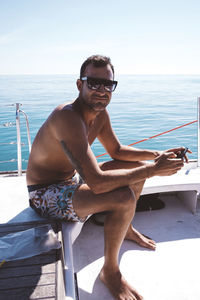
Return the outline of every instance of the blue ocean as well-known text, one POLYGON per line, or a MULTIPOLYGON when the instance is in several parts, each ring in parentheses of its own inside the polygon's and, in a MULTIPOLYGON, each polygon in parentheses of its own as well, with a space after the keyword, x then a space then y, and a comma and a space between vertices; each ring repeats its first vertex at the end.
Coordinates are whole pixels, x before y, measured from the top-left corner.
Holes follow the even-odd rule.
MULTIPOLYGON (((200 75, 191 76, 181 75, 120 75, 115 77, 118 83, 116 91, 113 94, 111 103, 108 107, 113 127, 121 143, 128 145, 142 140, 191 122, 197 120, 197 99, 200 95, 200 75)), ((75 100, 78 94, 76 86, 77 75, 10 75, 6 76, 2 75, 0 78, 0 171, 4 171, 17 170, 17 151, 16 136, 15 103, 22 103, 21 109, 28 114, 31 138, 32 142, 38 130, 42 124, 54 108, 59 104, 63 102, 75 100)), ((194 152, 188 157, 191 159, 197 159, 197 122, 135 145, 135 147, 146 149, 153 149, 162 150, 179 146, 187 146, 194 152)), ((23 169, 26 169, 29 154, 25 122, 23 115, 20 116, 21 129, 22 155, 23 165, 23 169)), ((99 142, 95 141, 92 148, 96 156, 106 152, 99 142)), ((98 158, 98 161, 109 160, 109 155, 98 158)))

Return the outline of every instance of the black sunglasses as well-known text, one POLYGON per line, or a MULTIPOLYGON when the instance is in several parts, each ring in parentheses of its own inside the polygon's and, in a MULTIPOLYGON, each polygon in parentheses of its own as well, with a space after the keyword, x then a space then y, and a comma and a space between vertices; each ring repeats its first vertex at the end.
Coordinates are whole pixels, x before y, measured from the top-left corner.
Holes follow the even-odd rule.
POLYGON ((105 79, 89 77, 82 77, 81 79, 82 81, 86 81, 87 83, 88 88, 94 90, 98 90, 102 84, 104 86, 104 90, 108 92, 112 92, 114 91, 116 87, 118 82, 116 81, 109 80, 105 79))

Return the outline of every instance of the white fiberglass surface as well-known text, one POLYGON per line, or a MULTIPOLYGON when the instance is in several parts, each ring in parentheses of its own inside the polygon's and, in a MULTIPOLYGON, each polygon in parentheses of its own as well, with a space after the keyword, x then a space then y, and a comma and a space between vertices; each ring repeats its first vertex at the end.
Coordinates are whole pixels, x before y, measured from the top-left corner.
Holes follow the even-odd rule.
MULTIPOLYGON (((162 194, 161 197, 165 204, 165 208, 161 210, 146 212, 137 212, 133 221, 133 225, 136 229, 155 240, 157 243, 157 248, 155 252, 141 247, 130 241, 124 241, 120 251, 120 268, 127 281, 137 289, 143 296, 145 300, 166 300, 170 299, 181 300, 195 300, 200 299, 199 279, 199 272, 200 262, 199 258, 200 248, 200 208, 197 208, 197 213, 193 215, 175 194, 162 194)), ((74 262, 78 283, 80 300, 112 300, 113 298, 107 289, 101 282, 98 275, 103 263, 103 252, 104 246, 103 227, 95 225, 89 220, 84 226, 81 233, 75 242, 74 247, 74 262)))

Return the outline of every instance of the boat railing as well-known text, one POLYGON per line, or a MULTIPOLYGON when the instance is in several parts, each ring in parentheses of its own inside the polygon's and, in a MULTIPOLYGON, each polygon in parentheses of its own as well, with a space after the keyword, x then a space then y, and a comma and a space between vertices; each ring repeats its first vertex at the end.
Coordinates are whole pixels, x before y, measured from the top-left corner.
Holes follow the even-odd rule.
POLYGON ((200 97, 198 97, 198 111, 197 109, 198 117, 198 167, 200 167, 200 97))
POLYGON ((26 121, 27 135, 29 150, 29 154, 31 150, 31 142, 30 133, 28 117, 26 113, 22 110, 19 107, 23 105, 20 103, 16 103, 16 121, 17 139, 17 152, 18 170, 18 176, 21 176, 22 174, 22 162, 21 145, 21 138, 20 121, 20 113, 22 113, 25 118, 26 121))
POLYGON ((21 176, 23 172, 22 169, 22 161, 27 161, 24 159, 22 159, 22 154, 21 147, 26 145, 24 144, 26 143, 21 142, 21 131, 20 114, 22 114, 25 119, 27 134, 28 144, 29 154, 31 150, 31 139, 30 135, 29 122, 27 114, 21 109, 22 104, 20 103, 14 103, 12 104, 4 105, 2 106, 3 108, 8 107, 15 107, 15 122, 10 120, 4 121, 0 126, 4 128, 7 128, 16 127, 16 134, 17 140, 15 141, 4 141, 6 142, 0 141, 0 145, 17 145, 17 158, 12 158, 9 160, 0 161, 0 163, 4 163, 4 164, 17 162, 17 170, 7 171, 0 171, 1 174, 13 173, 13 174, 17 173, 19 177, 20 176, 21 176))
MULTIPOLYGON (((27 135, 29 152, 30 154, 31 148, 31 142, 29 124, 28 117, 26 113, 20 108, 23 105, 20 103, 15 103, 16 109, 16 121, 17 141, 17 159, 18 171, 17 169, 18 176, 22 176, 22 159, 21 144, 22 146, 21 139, 20 119, 20 115, 21 113, 24 117, 26 122, 27 135)), ((190 122, 172 129, 166 131, 155 135, 153 136, 131 144, 128 146, 132 146, 134 145, 148 140, 162 135, 178 129, 191 124, 198 122, 198 153, 197 166, 200 167, 200 97, 198 97, 197 100, 197 107, 198 105, 197 114, 197 120, 190 122)), ((104 153, 102 154, 97 156, 97 158, 101 156, 105 155, 108 153, 104 153)))

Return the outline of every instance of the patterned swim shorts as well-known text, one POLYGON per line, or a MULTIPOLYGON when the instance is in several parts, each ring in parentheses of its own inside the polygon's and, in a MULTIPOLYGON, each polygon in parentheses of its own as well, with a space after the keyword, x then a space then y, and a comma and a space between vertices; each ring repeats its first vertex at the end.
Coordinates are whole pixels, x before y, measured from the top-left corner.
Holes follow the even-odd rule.
POLYGON ((32 185, 28 186, 29 198, 30 205, 39 215, 43 217, 47 217, 62 220, 73 221, 77 221, 84 222, 87 218, 79 218, 76 214, 73 208, 72 200, 74 192, 80 185, 84 183, 84 182, 77 172, 71 179, 67 179, 66 181, 62 181, 58 183, 49 185, 32 185))

